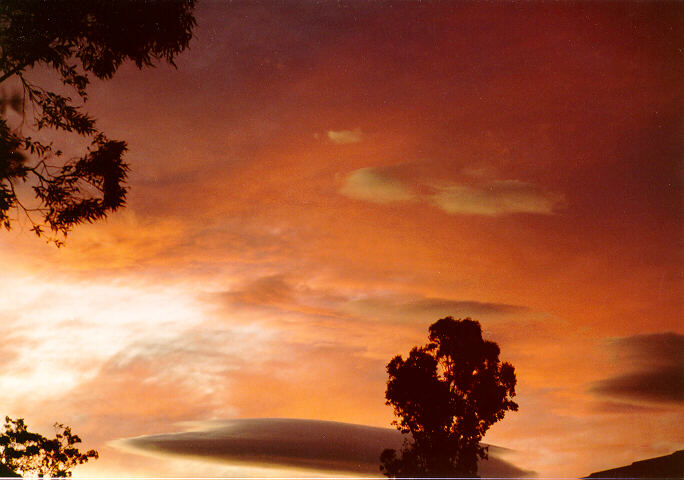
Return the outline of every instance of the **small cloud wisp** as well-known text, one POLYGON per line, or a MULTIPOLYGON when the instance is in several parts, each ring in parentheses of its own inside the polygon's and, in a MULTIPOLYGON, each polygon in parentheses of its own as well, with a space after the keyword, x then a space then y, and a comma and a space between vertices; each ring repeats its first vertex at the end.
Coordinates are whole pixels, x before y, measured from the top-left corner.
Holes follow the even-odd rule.
POLYGON ((352 130, 345 130, 335 131, 331 130, 327 131, 327 135, 328 139, 334 143, 339 144, 346 144, 357 143, 362 140, 363 136, 361 129, 359 128, 352 130))

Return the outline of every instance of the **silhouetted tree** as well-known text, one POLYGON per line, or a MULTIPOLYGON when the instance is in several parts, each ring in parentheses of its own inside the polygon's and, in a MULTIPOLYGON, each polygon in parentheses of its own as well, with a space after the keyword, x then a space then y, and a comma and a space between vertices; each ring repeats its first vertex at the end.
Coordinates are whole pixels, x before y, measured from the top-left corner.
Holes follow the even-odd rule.
POLYGON ((54 439, 49 439, 37 433, 29 432, 23 419, 13 419, 6 417, 3 431, 0 435, 0 461, 7 469, 25 475, 37 475, 41 477, 48 475, 52 477, 70 477, 72 467, 85 463, 92 458, 98 458, 98 453, 94 450, 90 450, 85 453, 81 453, 76 446, 81 440, 77 435, 73 434, 70 427, 55 423, 56 435, 54 439))
POLYGON ((12 94, 0 93, 0 221, 8 230, 22 211, 33 225, 31 229, 40 237, 48 226, 57 245, 76 224, 95 221, 124 205, 127 189, 125 185, 128 167, 123 158, 127 143, 109 139, 96 128, 95 120, 81 110, 86 100, 90 73, 99 79, 110 79, 125 61, 131 60, 139 68, 153 65, 158 59, 173 64, 175 57, 189 46, 195 21, 193 14, 195 0, 0 0, 0 83, 13 79, 19 91, 12 94), (89 139, 91 145, 81 158, 64 159, 61 151, 45 138, 44 129, 71 132, 89 139), (29 74, 36 67, 54 72, 64 88, 53 91, 30 81, 29 74), (8 108, 18 113, 21 120, 13 128, 6 115, 8 108), (35 138, 25 134, 24 119, 31 115, 35 138), (32 187, 32 196, 20 195, 22 183, 32 187), (74 91, 80 99, 78 103, 62 91, 74 91))
POLYGON ((414 347, 405 361, 399 354, 386 365, 389 377, 386 392, 386 404, 392 406, 398 419, 393 422, 402 433, 409 434, 398 456, 396 451, 388 449, 381 454, 381 470, 387 477, 476 477, 478 459, 487 457, 487 448, 480 445, 482 437, 492 424, 502 419, 508 410, 517 411, 518 405, 510 399, 515 396, 516 376, 512 365, 499 360, 500 349, 495 342, 483 340, 480 323, 469 318, 456 320, 446 317, 429 326, 429 343, 421 347, 414 347))

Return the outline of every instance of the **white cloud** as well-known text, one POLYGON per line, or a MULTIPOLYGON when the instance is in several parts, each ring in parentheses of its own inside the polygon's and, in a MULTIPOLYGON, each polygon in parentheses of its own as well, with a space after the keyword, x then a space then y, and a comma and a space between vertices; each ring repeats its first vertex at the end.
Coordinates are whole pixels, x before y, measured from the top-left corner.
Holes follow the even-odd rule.
POLYGON ((0 274, 0 289, 7 301, 0 304, 0 315, 12 347, 0 373, 0 404, 4 399, 4 392, 12 392, 19 398, 23 395, 30 395, 35 398, 55 396, 74 387, 85 378, 90 378, 108 358, 127 347, 140 338, 154 339, 162 343, 197 324, 202 318, 202 306, 178 288, 158 287, 123 281, 116 283, 70 282, 29 276, 0 274))
POLYGON ((341 144, 347 144, 360 142, 363 136, 361 129, 359 128, 352 130, 345 130, 337 131, 329 130, 327 133, 328 138, 334 143, 341 144))
POLYGON ((411 201, 415 198, 415 194, 400 181, 383 175, 379 173, 373 168, 361 168, 350 173, 347 177, 340 191, 344 195, 356 199, 385 204, 393 202, 411 201))
POLYGON ((502 181, 495 181, 483 186, 476 187, 464 185, 451 185, 439 188, 437 192, 431 196, 431 200, 434 205, 449 214, 464 214, 493 216, 516 213, 552 214, 562 199, 560 195, 543 192, 531 184, 515 180, 504 180, 502 181))

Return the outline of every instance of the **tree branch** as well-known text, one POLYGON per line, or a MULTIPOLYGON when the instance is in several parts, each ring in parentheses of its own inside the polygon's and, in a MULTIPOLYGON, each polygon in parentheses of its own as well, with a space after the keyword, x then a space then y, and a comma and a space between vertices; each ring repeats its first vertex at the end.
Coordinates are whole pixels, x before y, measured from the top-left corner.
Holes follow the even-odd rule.
POLYGON ((0 83, 4 82, 6 80, 10 77, 16 74, 25 68, 30 64, 28 63, 24 63, 26 64, 20 65, 18 66, 6 73, 1 77, 0 78, 0 83))

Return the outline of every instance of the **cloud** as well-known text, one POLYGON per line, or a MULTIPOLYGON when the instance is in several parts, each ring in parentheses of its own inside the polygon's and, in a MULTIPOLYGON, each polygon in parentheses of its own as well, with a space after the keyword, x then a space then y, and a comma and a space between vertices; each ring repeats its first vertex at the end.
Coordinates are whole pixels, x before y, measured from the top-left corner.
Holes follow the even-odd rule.
POLYGON ((614 340, 609 347, 615 352, 616 362, 626 365, 626 372, 597 382, 591 386, 590 391, 596 394, 626 399, 641 400, 663 403, 684 403, 684 335, 669 332, 656 334, 638 335, 614 340))
POLYGON ((469 316, 477 318, 529 313, 529 309, 524 306, 502 303, 423 296, 419 294, 402 294, 361 290, 351 290, 342 292, 319 285, 314 287, 281 274, 257 277, 232 290, 219 293, 217 298, 233 307, 259 307, 278 310, 283 313, 290 312, 314 316, 320 319, 324 317, 332 319, 338 325, 344 320, 352 321, 360 318, 397 324, 402 323, 413 323, 417 321, 433 321, 446 316, 464 317, 469 316))
POLYGON ((227 292, 223 295, 231 302, 240 305, 274 305, 292 302, 294 291, 283 275, 271 275, 260 277, 246 285, 241 289, 227 292))
MULTIPOLYGON (((185 432, 145 436, 119 440, 113 443, 115 447, 128 451, 200 458, 209 460, 258 466, 276 466, 330 472, 340 472, 366 475, 379 473, 379 455, 386 448, 400 448, 403 436, 396 430, 346 423, 288 418, 255 418, 248 419, 225 420, 188 424, 194 429, 185 432)), ((530 474, 501 459, 506 450, 495 446, 490 446, 490 459, 481 463, 480 472, 483 476, 516 477, 530 474)))
POLYGON ((400 181, 379 173, 376 169, 368 167, 356 170, 350 173, 345 180, 340 193, 351 198, 384 204, 394 202, 401 202, 410 201, 415 198, 415 194, 400 181))
POLYGON ((196 326, 201 316, 202 306, 178 286, 152 285, 134 278, 121 276, 118 282, 76 281, 63 276, 32 276, 15 274, 0 274, 0 289, 13 301, 1 302, 0 312, 6 332, 0 354, 3 367, 0 373, 0 404, 4 401, 3 394, 13 393, 19 404, 25 403, 24 397, 29 396, 33 399, 53 398, 74 388, 85 378, 89 378, 116 353, 126 348, 139 337, 162 343, 167 339, 196 326))
POLYGON ((538 188, 530 184, 516 180, 500 180, 478 187, 463 185, 452 185, 440 187, 436 193, 430 197, 434 205, 449 214, 464 214, 493 216, 516 213, 551 214, 561 201, 561 196, 542 192, 538 188))
MULTIPOLYGON (((147 426, 164 422, 185 420, 215 414, 223 410, 224 414, 236 414, 225 401, 229 393, 230 384, 228 380, 231 374, 248 363, 247 356, 251 354, 260 355, 264 335, 255 328, 249 329, 237 327, 210 330, 206 325, 203 329, 191 328, 166 338, 153 337, 132 343, 108 359, 95 374, 64 395, 58 403, 67 414, 75 412, 95 418, 107 419, 113 415, 122 425, 109 428, 117 430, 135 428, 147 430, 147 426)), ((49 402, 56 402, 53 395, 49 402)))
POLYGON ((552 214, 563 202, 563 195, 543 191, 537 186, 517 180, 495 180, 477 185, 455 184, 425 185, 421 188, 433 190, 433 193, 417 193, 408 188, 403 182, 384 173, 380 173, 377 168, 367 167, 352 171, 346 178, 339 192, 351 198, 384 204, 395 202, 418 201, 431 205, 449 214, 497 216, 517 213, 552 214))
POLYGON ((267 416, 310 416, 340 420, 377 421, 385 412, 383 397, 386 359, 368 355, 365 346, 351 346, 337 342, 331 327, 320 326, 312 335, 299 338, 305 331, 299 323, 283 321, 279 311, 277 317, 284 325, 270 327, 255 321, 240 325, 232 318, 223 325, 204 324, 165 338, 155 337, 134 342, 110 358, 88 378, 72 389, 45 399, 53 413, 58 407, 65 417, 75 412, 87 418, 113 419, 118 425, 107 425, 107 433, 126 431, 117 437, 159 431, 160 422, 174 422, 200 418, 267 416))
POLYGON ((363 136, 361 129, 359 128, 353 130, 345 130, 337 131, 329 130, 327 133, 328 139, 337 144, 346 144, 357 143, 362 140, 363 136))
POLYGON ((676 364, 681 365, 684 360, 684 335, 671 332, 637 335, 629 337, 619 338, 612 341, 610 346, 615 352, 618 359, 626 361, 634 366, 645 365, 649 367, 653 367, 676 364))
POLYGON ((684 369, 680 366, 674 366, 668 368, 625 374, 598 382, 594 388, 594 392, 620 397, 632 398, 662 402, 669 402, 684 403, 684 369))
POLYGON ((352 313, 359 314, 370 317, 397 321, 436 320, 441 317, 450 316, 462 317, 467 316, 479 317, 494 315, 509 315, 529 311, 526 307, 507 304, 414 296, 388 295, 377 295, 351 300, 344 305, 343 309, 352 313))
POLYGON ((647 414, 653 412, 657 412, 662 411, 657 408, 636 404, 617 401, 598 401, 591 404, 592 411, 601 414, 617 415, 624 414, 632 415, 637 414, 647 414))

